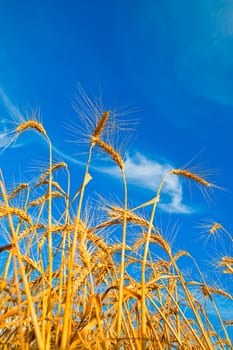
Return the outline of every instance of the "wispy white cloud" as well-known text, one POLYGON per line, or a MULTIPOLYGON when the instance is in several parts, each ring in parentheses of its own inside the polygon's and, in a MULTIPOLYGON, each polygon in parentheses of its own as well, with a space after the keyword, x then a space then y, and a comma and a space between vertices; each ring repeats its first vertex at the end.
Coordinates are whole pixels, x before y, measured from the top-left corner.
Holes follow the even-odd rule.
POLYGON ((66 160, 74 164, 83 166, 87 163, 78 160, 78 159, 73 156, 67 154, 58 149, 57 147, 53 146, 53 150, 58 156, 62 158, 62 160, 66 160))
MULTIPOLYGON (((167 163, 160 162, 149 159, 140 153, 136 153, 132 156, 128 155, 125 162, 125 170, 127 178, 128 183, 133 184, 152 191, 155 193, 163 177, 167 172, 173 168, 171 164, 167 163)), ((165 211, 173 213, 183 213, 187 214, 192 212, 191 208, 182 203, 183 199, 183 193, 181 184, 176 176, 169 176, 164 186, 163 193, 166 194, 166 199, 162 198, 160 205, 161 208, 165 211)), ((116 166, 108 167, 102 168, 102 171, 116 177, 120 177, 120 172, 116 166)))
POLYGON ((0 86, 0 102, 1 102, 11 118, 15 121, 17 122, 21 122, 24 121, 24 118, 21 112, 17 106, 10 100, 9 96, 5 93, 4 89, 0 86))
POLYGON ((7 119, 5 118, 1 118, 0 123, 0 150, 4 152, 4 149, 10 146, 14 148, 19 147, 23 144, 21 143, 16 143, 12 138, 12 124, 14 124, 19 123, 24 121, 24 119, 23 115, 18 107, 14 104, 6 93, 4 89, 0 86, 0 107, 2 104, 2 106, 8 114, 7 119))

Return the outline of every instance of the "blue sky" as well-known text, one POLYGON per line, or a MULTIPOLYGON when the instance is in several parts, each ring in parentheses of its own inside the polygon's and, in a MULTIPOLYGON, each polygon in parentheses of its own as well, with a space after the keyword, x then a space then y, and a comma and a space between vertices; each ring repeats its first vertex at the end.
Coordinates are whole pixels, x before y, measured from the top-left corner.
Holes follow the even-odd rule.
MULTIPOLYGON (((227 190, 223 191, 216 189, 211 195, 211 201, 205 199, 194 185, 190 194, 190 185, 173 176, 166 185, 166 191, 158 213, 158 224, 172 236, 172 228, 175 223, 180 227, 175 245, 179 249, 188 249, 209 272, 213 268, 206 262, 232 252, 230 242, 222 238, 213 242, 213 247, 202 245, 203 228, 198 228, 203 219, 212 219, 222 224, 229 232, 233 232, 232 218, 233 122, 233 5, 231 1, 203 0, 175 1, 171 0, 143 1, 34 1, 1 1, 0 20, 0 128, 2 135, 12 121, 18 121, 32 108, 40 108, 42 121, 56 149, 63 153, 55 152, 57 159, 64 159, 70 166, 74 191, 79 186, 85 160, 85 147, 64 140, 75 140, 76 134, 67 134, 67 125, 79 125, 80 121, 72 106, 73 97, 78 94, 78 83, 92 97, 102 96, 105 107, 123 111, 133 111, 119 118, 131 125, 138 121, 127 149, 123 147, 128 134, 120 134, 126 161, 126 169, 132 205, 151 199, 164 172, 174 167, 179 168, 191 161, 190 167, 199 170, 199 174, 206 174, 208 179, 227 190)), ((14 148, 7 149, 1 156, 1 166, 7 183, 31 178, 34 174, 30 169, 45 161, 47 149, 40 137, 33 133, 29 133, 17 141, 14 148)), ((93 180, 90 189, 106 192, 119 193, 121 185, 114 163, 97 158, 92 170, 93 180)), ((230 288, 229 279, 225 279, 225 287, 230 288)), ((0 145, 4 146, 5 139, 1 136, 0 145)))

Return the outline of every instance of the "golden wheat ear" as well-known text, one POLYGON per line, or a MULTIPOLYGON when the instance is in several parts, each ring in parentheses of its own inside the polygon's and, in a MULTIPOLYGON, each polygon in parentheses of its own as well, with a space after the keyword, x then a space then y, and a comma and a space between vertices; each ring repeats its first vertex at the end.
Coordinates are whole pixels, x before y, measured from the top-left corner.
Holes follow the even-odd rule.
POLYGON ((40 133, 44 135, 46 135, 46 132, 42 124, 39 122, 33 119, 22 123, 18 126, 16 130, 18 134, 19 134, 28 129, 34 129, 38 131, 40 133))
POLYGON ((92 142, 98 144, 99 147, 101 148, 112 157, 112 158, 118 165, 123 172, 124 169, 124 162, 120 154, 116 151, 115 150, 112 146, 106 143, 100 139, 96 137, 93 136, 92 138, 92 142))
POLYGON ((214 185, 210 183, 201 177, 189 171, 181 169, 174 169, 169 173, 174 174, 188 178, 197 182, 204 186, 209 187, 213 187, 214 185))
POLYGON ((107 121, 110 114, 110 113, 111 112, 107 111, 103 113, 98 123, 97 124, 93 134, 93 137, 95 137, 99 138, 101 135, 103 131, 107 121))
POLYGON ((223 228, 221 224, 219 223, 214 223, 211 227, 209 231, 211 235, 212 234, 213 234, 218 230, 223 228))

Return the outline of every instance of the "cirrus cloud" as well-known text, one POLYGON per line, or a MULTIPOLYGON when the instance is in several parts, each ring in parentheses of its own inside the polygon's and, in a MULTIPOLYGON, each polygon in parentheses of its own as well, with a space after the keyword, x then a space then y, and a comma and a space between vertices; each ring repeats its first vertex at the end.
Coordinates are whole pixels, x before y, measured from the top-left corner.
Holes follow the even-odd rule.
MULTIPOLYGON (((157 189, 164 175, 169 171, 174 168, 171 164, 148 159, 147 157, 138 152, 133 155, 134 156, 127 155, 125 162, 125 170, 128 183, 139 186, 148 190, 155 192, 157 189)), ((178 213, 189 214, 193 210, 181 202, 183 202, 183 192, 181 184, 176 176, 169 176, 165 182, 163 192, 167 196, 162 196, 162 200, 160 204, 160 208, 165 211, 172 213, 178 213)), ((120 172, 116 166, 110 167, 104 167, 101 171, 115 177, 120 177, 120 172)))

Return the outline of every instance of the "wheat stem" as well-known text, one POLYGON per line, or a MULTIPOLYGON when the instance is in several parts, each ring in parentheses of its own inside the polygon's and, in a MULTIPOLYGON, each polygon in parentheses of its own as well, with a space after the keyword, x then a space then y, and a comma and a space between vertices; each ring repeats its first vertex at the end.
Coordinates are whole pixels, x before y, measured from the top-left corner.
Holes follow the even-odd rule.
MULTIPOLYGON (((141 292, 142 298, 141 302, 142 314, 141 328, 142 346, 142 350, 146 350, 146 310, 147 312, 146 303, 146 298, 145 277, 145 271, 150 240, 151 233, 153 225, 153 222, 157 205, 158 201, 156 200, 155 199, 152 209, 147 235, 144 251, 142 266, 141 275, 141 292)), ((162 180, 160 184, 155 198, 160 198, 160 193, 165 182, 169 174, 170 173, 166 173, 162 180)))
MULTIPOLYGON (((8 201, 7 196, 4 185, 2 181, 0 181, 0 185, 3 196, 8 213, 8 218, 10 230, 15 247, 16 255, 18 259, 20 269, 24 285, 30 311, 34 328, 37 344, 39 350, 44 350, 43 343, 36 314, 31 293, 30 290, 25 271, 22 261, 20 252, 18 246, 13 223, 11 215, 8 209, 8 201)), ((2 178, 2 174, 0 174, 1 176, 2 178)))
POLYGON ((92 151, 94 146, 95 145, 91 144, 87 163, 81 190, 80 193, 79 202, 76 217, 76 221, 73 239, 71 250, 69 258, 69 263, 68 276, 67 287, 65 307, 64 318, 64 322, 60 346, 60 350, 64 350, 67 348, 70 337, 70 327, 71 317, 72 309, 71 311, 72 302, 73 298, 71 289, 72 283, 72 274, 74 259, 77 243, 77 239, 79 226, 79 222, 80 218, 83 199, 86 181, 91 160, 92 155, 92 151))

